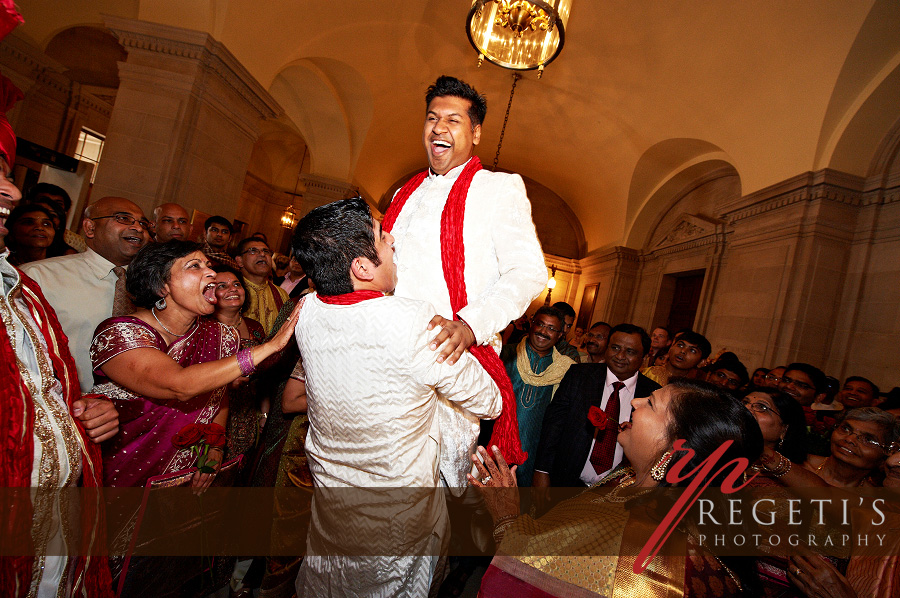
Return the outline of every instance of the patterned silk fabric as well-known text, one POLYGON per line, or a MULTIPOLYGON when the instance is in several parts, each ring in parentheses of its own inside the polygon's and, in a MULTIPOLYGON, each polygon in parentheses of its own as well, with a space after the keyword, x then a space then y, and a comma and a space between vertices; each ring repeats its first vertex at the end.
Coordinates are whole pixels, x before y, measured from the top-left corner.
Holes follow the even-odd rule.
POLYGON ((438 458, 443 440, 435 413, 439 396, 482 417, 495 417, 500 407, 499 391, 484 369, 467 353, 454 366, 437 362, 428 344, 438 331, 425 330, 435 311, 427 303, 396 297, 380 297, 352 305, 327 305, 311 294, 300 313, 296 331, 306 373, 309 430, 306 442, 307 459, 316 485, 306 558, 298 578, 299 596, 346 595, 427 596, 436 560, 446 539, 447 516, 443 493, 438 486, 438 458))

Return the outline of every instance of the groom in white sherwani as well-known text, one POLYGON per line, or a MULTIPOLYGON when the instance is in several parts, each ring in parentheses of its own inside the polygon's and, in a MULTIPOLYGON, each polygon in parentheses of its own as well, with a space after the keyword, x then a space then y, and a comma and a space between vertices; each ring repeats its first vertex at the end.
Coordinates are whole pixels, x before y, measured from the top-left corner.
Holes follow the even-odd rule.
POLYGON ((298 596, 427 596, 439 557, 446 545, 448 521, 443 492, 437 491, 442 434, 435 415, 439 397, 454 402, 482 418, 495 418, 502 408, 499 390, 484 369, 466 352, 455 364, 437 363, 429 346, 438 330, 426 331, 435 311, 430 303, 387 295, 396 285, 392 238, 373 217, 361 197, 318 206, 299 222, 292 242, 295 256, 318 290, 306 300, 295 330, 304 363, 310 426, 305 448, 316 489, 306 556, 297 580, 298 596), (404 490, 376 491, 371 488, 404 490))

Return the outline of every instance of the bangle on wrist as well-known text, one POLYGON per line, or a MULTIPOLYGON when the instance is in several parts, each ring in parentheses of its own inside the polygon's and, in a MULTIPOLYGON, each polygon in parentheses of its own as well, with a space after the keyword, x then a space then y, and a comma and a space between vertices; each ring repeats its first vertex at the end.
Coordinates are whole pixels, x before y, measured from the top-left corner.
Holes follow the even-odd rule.
POLYGON ((236 356, 237 357, 237 361, 243 376, 249 376, 255 372, 256 368, 252 358, 251 350, 248 348, 239 351, 236 356))

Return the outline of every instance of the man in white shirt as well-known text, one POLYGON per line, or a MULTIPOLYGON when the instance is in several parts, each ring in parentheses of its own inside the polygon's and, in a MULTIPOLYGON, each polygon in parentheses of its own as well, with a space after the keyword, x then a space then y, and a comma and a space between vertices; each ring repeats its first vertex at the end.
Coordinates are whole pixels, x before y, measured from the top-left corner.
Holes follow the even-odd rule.
MULTIPOLYGON (((394 236, 399 280, 395 295, 429 301, 438 313, 429 325, 442 328, 431 347, 438 351, 437 360, 453 363, 469 348, 484 366, 486 357, 481 345, 493 344, 499 376, 506 377, 496 353, 500 348, 499 332, 524 313, 531 301, 543 290, 547 280, 547 270, 531 216, 531 208, 521 176, 482 170, 474 151, 480 140, 486 105, 485 98, 465 82, 443 75, 427 90, 423 141, 430 169, 415 176, 395 195, 382 226, 394 236)), ((469 457, 478 434, 479 420, 463 410, 445 405, 439 410, 442 432, 455 440, 442 457, 441 471, 448 485, 457 488, 467 486, 465 475, 471 468, 469 457)), ((517 435, 517 426, 512 425, 515 400, 510 383, 496 378, 504 395, 504 412, 494 429, 517 435)))
POLYGON ((305 369, 309 428, 305 449, 316 489, 306 555, 297 582, 298 596, 427 596, 447 535, 448 521, 443 493, 428 490, 439 485, 438 459, 444 439, 435 414, 440 397, 483 418, 495 417, 500 411, 499 389, 480 365, 467 353, 455 364, 437 363, 429 346, 436 332, 426 329, 435 309, 426 302, 387 295, 397 281, 391 237, 372 216, 364 200, 356 198, 329 203, 313 210, 299 222, 293 242, 294 253, 318 290, 307 297, 295 330, 305 369), (384 488, 399 489, 394 493, 384 493, 384 488))
POLYGON ((644 354, 649 349, 650 339, 644 329, 631 324, 620 324, 611 330, 604 364, 587 363, 573 365, 563 379, 558 390, 545 415, 535 464, 534 487, 575 487, 593 484, 620 464, 623 455, 621 446, 615 441, 620 424, 630 420, 632 399, 648 397, 659 385, 639 373, 644 354), (589 409, 593 406, 599 407, 610 419, 610 425, 602 430, 595 429, 588 418, 589 409))
POLYGON ((133 310, 125 290, 125 272, 134 255, 149 241, 149 224, 139 206, 129 200, 119 197, 105 197, 87 207, 82 224, 89 251, 79 254, 62 256, 27 264, 21 269, 38 283, 57 314, 75 358, 82 391, 88 393, 94 384, 89 349, 97 325, 110 316, 130 314, 133 310))

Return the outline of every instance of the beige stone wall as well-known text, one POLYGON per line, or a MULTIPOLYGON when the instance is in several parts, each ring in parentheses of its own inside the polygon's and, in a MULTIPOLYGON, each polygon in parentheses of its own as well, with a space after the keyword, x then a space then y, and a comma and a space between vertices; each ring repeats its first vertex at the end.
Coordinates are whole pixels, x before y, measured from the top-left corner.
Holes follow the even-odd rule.
POLYGON ((851 375, 867 376, 885 389, 900 385, 900 371, 897 348, 900 337, 900 182, 891 177, 868 179, 825 170, 798 176, 754 194, 721 203, 715 220, 680 212, 681 203, 672 208, 681 216, 660 218, 664 226, 652 234, 652 241, 639 255, 639 266, 630 271, 624 247, 582 260, 582 286, 601 281, 595 319, 606 319, 613 324, 627 320, 649 328, 662 323, 669 300, 663 290, 664 275, 703 269, 705 276, 694 328, 709 338, 715 350, 733 350, 750 369, 806 361, 841 379, 851 375))

